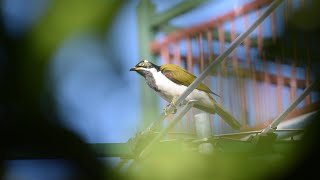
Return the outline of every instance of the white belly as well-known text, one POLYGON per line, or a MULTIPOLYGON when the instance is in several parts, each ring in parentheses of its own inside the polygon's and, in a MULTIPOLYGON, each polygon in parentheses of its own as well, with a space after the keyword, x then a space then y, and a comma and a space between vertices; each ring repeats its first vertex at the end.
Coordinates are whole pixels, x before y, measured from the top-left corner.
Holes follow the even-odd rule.
MULTIPOLYGON (((179 85, 173 82, 165 76, 160 72, 154 74, 155 83, 160 91, 160 92, 157 93, 164 99, 169 102, 171 102, 174 96, 178 97, 187 89, 187 87, 183 85, 179 85)), ((195 89, 187 96, 186 101, 195 100, 199 103, 205 106, 213 106, 213 103, 209 96, 210 96, 208 93, 195 89)))

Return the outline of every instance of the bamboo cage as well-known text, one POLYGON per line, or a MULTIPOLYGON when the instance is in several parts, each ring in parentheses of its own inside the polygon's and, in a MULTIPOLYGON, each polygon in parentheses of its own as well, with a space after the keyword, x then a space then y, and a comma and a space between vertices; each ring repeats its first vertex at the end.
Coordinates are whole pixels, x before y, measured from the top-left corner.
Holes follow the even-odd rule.
MULTIPOLYGON (((239 120, 241 124, 241 131, 255 130, 264 128, 293 101, 314 78, 315 64, 319 57, 312 53, 320 50, 317 46, 312 46, 314 39, 310 34, 302 32, 297 35, 289 36, 284 35, 288 27, 290 15, 300 8, 308 8, 309 4, 302 0, 296 1, 288 0, 262 23, 258 27, 220 66, 217 72, 213 72, 204 82, 213 91, 219 94, 222 98, 214 97, 222 106, 239 120)), ((251 2, 205 22, 194 26, 176 30, 167 34, 163 38, 154 40, 150 46, 152 53, 158 57, 162 63, 170 63, 177 64, 197 75, 227 47, 243 31, 252 23, 255 18, 259 16, 264 9, 271 1, 267 0, 255 0, 251 2)), ((297 108, 288 115, 287 120, 320 109, 319 92, 312 92, 297 108)), ((195 110, 193 110, 180 122, 173 131, 191 133, 195 132, 193 116, 195 110)), ((215 114, 212 121, 213 129, 213 134, 217 134, 233 132, 231 128, 215 114)))

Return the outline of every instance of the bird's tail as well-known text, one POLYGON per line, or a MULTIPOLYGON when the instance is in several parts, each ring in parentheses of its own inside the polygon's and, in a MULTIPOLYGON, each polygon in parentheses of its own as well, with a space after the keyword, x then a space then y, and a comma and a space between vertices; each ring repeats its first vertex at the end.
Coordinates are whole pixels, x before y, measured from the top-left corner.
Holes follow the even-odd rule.
POLYGON ((214 104, 214 108, 216 113, 224 120, 233 128, 236 129, 240 129, 240 124, 231 114, 226 111, 216 102, 212 103, 214 104))

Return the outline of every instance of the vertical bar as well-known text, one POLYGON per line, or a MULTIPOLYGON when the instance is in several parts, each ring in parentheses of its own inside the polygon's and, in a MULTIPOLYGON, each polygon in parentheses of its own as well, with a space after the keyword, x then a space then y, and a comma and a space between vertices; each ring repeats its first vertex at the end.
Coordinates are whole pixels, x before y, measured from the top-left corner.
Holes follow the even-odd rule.
POLYGON ((161 48, 160 53, 161 57, 164 61, 165 64, 170 63, 170 57, 169 52, 167 47, 163 47, 165 48, 161 48))
MULTIPOLYGON (((260 87, 259 92, 261 92, 261 94, 266 94, 263 96, 259 95, 261 104, 260 110, 261 108, 260 115, 261 120, 266 119, 266 115, 269 114, 269 108, 266 102, 267 96, 268 98, 269 87, 266 81, 267 79, 267 71, 268 71, 267 67, 266 63, 267 64, 266 60, 263 56, 263 45, 264 47, 263 41, 262 22, 257 28, 257 39, 258 51, 259 55, 262 55, 262 59, 264 75, 264 80, 265 82, 260 87)), ((256 14, 257 12, 257 16, 260 16, 261 14, 261 9, 257 9, 256 14)))
MULTIPOLYGON (((257 31, 257 40, 258 52, 261 56, 262 53, 263 47, 263 41, 262 26, 262 22, 259 26, 258 24, 257 31)), ((260 16, 261 15, 261 11, 262 10, 258 9, 256 11, 257 16, 260 16)))
POLYGON ((210 64, 212 60, 213 51, 212 48, 212 31, 211 30, 207 30, 206 35, 207 35, 208 49, 208 58, 210 64))
MULTIPOLYGON (((208 29, 206 32, 207 43, 208 53, 208 64, 210 64, 212 62, 213 58, 213 50, 212 41, 213 43, 212 30, 214 29, 208 29)), ((211 120, 212 120, 210 125, 211 129, 213 130, 214 121, 213 123, 214 118, 215 117, 211 116, 211 120)), ((209 80, 213 77, 209 78, 207 78, 206 84, 209 86, 207 87, 211 87, 211 81, 209 80)), ((216 92, 216 89, 212 89, 212 91, 216 92)), ((214 132, 212 131, 211 134, 213 135, 214 132)))
MULTIPOLYGON (((277 114, 281 113, 282 109, 283 109, 282 98, 282 92, 284 81, 282 73, 281 59, 278 57, 276 57, 276 64, 277 72, 276 97, 275 102, 277 102, 276 106, 277 112, 277 114)), ((276 14, 274 11, 271 15, 271 20, 272 38, 272 42, 275 43, 276 43, 277 39, 276 22, 276 14)))
MULTIPOLYGON (((244 41, 245 53, 246 61, 245 59, 246 66, 249 70, 249 73, 251 70, 251 62, 252 60, 250 54, 250 46, 251 42, 250 41, 250 36, 246 37, 244 41)), ((242 120, 243 126, 243 127, 247 127, 248 120, 246 114, 248 111, 248 105, 247 103, 243 105, 245 105, 245 109, 244 120, 242 120)), ((244 29, 248 29, 247 28, 249 25, 249 15, 247 14, 245 15, 244 16, 244 29)), ((244 87, 244 93, 246 93, 245 84, 244 87)), ((246 97, 243 97, 244 101, 245 103, 246 101, 246 97)), ((257 107, 253 107, 253 111, 255 111, 255 108, 257 107)))
MULTIPOLYGON (((213 49, 212 42, 213 44, 212 38, 213 40, 212 31, 214 29, 208 29, 206 33, 208 46, 208 58, 209 64, 212 62, 213 58, 213 49)), ((210 125, 212 130, 214 129, 213 127, 213 123, 212 121, 210 125)), ((210 85, 211 83, 209 79, 207 83, 208 84, 210 88, 210 85)), ((213 130, 211 133, 212 134, 214 134, 213 130)), ((213 117, 210 118, 213 119, 213 117)), ((213 91, 215 91, 214 89, 213 91)))
POLYGON ((272 12, 270 18, 271 16, 271 25, 272 39, 272 43, 274 43, 275 45, 276 41, 276 25, 275 12, 272 12))
MULTIPOLYGON (((237 49, 235 49, 232 54, 232 59, 233 69, 236 73, 237 76, 238 68, 238 64, 237 53, 237 49)), ((235 19, 234 19, 230 21, 231 25, 231 32, 230 30, 231 34, 230 32, 231 37, 231 41, 234 41, 236 37, 236 30, 235 23, 235 19)))
MULTIPOLYGON (((285 29, 287 29, 288 25, 288 14, 289 4, 287 4, 291 2, 288 2, 290 0, 285 0, 285 6, 283 12, 285 29)), ((286 54, 284 46, 285 48, 286 46, 286 42, 288 42, 288 40, 287 36, 283 36, 283 38, 281 44, 281 59, 279 60, 284 61, 285 61, 285 54, 286 54)), ((284 89, 284 78, 282 73, 281 75, 281 84, 282 82, 281 87, 281 94, 282 92, 282 91, 286 91, 286 89, 284 89)), ((290 90, 287 94, 286 92, 285 95, 290 97, 290 90)), ((281 102, 284 100, 282 99, 279 101, 281 102)), ((280 113, 282 111, 281 109, 280 113)), ((280 63, 282 63, 281 61, 280 63)), ((281 67, 282 69, 282 66, 281 67)))
POLYGON ((219 24, 218 27, 218 31, 219 45, 220 45, 219 47, 220 53, 223 53, 224 49, 224 47, 225 39, 223 26, 222 25, 224 24, 219 24))
MULTIPOLYGON (((204 51, 203 35, 202 33, 199 33, 198 40, 198 44, 200 55, 200 72, 202 72, 203 71, 205 66, 204 51)), ((210 76, 206 76, 208 77, 204 79, 206 80, 204 80, 206 85, 209 87, 210 87, 208 83, 209 81, 210 76)))
MULTIPOLYGON (((187 70, 188 72, 192 72, 192 66, 193 68, 192 61, 192 46, 190 37, 189 36, 186 40, 187 46, 187 70)), ((187 115, 186 122, 186 126, 187 132, 193 132, 193 130, 194 126, 193 125, 191 130, 191 125, 193 122, 193 117, 191 116, 192 112, 188 112, 187 115)))
MULTIPOLYGON (((221 63, 220 66, 219 71, 218 69, 219 86, 218 92, 221 97, 220 100, 220 104, 222 104, 224 103, 223 96, 223 90, 222 77, 226 78, 225 73, 226 72, 225 63, 221 63)), ((217 28, 218 30, 219 47, 220 53, 223 53, 224 49, 225 38, 224 33, 223 24, 219 24, 217 28)), ((220 116, 218 116, 218 118, 220 126, 220 133, 223 132, 225 123, 224 122, 220 116)))
POLYGON ((269 68, 267 60, 265 55, 263 52, 263 48, 264 46, 263 41, 263 37, 262 28, 261 26, 259 30, 258 28, 258 33, 260 36, 261 42, 259 43, 261 47, 258 49, 261 49, 262 58, 264 74, 264 81, 265 87, 264 94, 265 92, 266 96, 264 96, 264 105, 266 109, 264 118, 266 118, 268 119, 272 117, 271 112, 271 110, 270 110, 272 107, 270 100, 271 94, 270 81, 269 68))
MULTIPOLYGON (((212 48, 212 32, 211 30, 207 30, 206 33, 207 42, 208 54, 208 63, 210 64, 212 61, 212 55, 213 57, 212 48)), ((207 84, 209 88, 210 86, 210 78, 207 78, 206 84, 207 84)))
MULTIPOLYGON (((255 119, 254 120, 255 124, 258 124, 259 122, 259 116, 257 112, 261 110, 260 109, 257 92, 258 92, 257 87, 256 80, 256 76, 254 72, 254 63, 252 59, 250 54, 251 42, 248 36, 245 40, 245 52, 248 65, 251 78, 252 83, 253 95, 253 110, 255 119)), ((249 25, 249 15, 245 15, 244 28, 247 29, 249 25)))
POLYGON ((192 62, 192 49, 191 40, 189 36, 187 39, 187 70, 188 72, 192 72, 192 65, 193 67, 192 62))
POLYGON ((296 44, 296 40, 292 40, 294 41, 294 51, 293 60, 291 66, 290 84, 290 102, 293 102, 296 96, 297 86, 296 71, 297 55, 296 44))
POLYGON ((258 90, 256 77, 254 64, 252 63, 251 69, 250 67, 252 77, 253 91, 254 106, 255 120, 255 124, 260 124, 260 114, 261 108, 258 94, 258 90))
MULTIPOLYGON (((196 128, 196 133, 198 138, 201 139, 210 138, 211 136, 212 131, 211 126, 212 123, 211 122, 210 114, 202 112, 200 112, 194 116, 196 128)), ((211 143, 205 142, 206 143, 201 143, 198 148, 198 151, 202 154, 212 154, 213 152, 213 146, 211 143)))
MULTIPOLYGON (((176 63, 177 64, 181 66, 181 59, 180 50, 178 42, 175 42, 174 45, 174 60, 176 63)), ((177 130, 178 132, 182 132, 183 128, 183 122, 182 120, 180 121, 179 122, 177 126, 177 130)))
POLYGON ((204 69, 204 57, 203 44, 203 40, 202 33, 199 33, 199 35, 197 39, 198 41, 199 52, 200 58, 200 71, 201 73, 204 69))
POLYGON ((175 62, 175 58, 174 60, 175 56, 175 51, 174 53, 175 49, 174 44, 168 44, 166 50, 167 48, 167 54, 166 54, 168 59, 168 63, 172 63, 171 64, 175 62), (173 49, 173 52, 170 52, 170 49, 173 49))
MULTIPOLYGON (((272 12, 270 16, 271 22, 271 29, 272 43, 275 44, 277 39, 276 23, 276 13, 274 13, 277 11, 272 12)), ((275 108, 278 110, 276 111, 279 111, 278 102, 275 108)), ((268 97, 269 101, 270 103, 271 98, 270 96, 270 100, 268 97)), ((274 116, 274 114, 269 114, 272 116, 274 116)), ((278 94, 277 95, 277 90, 276 93, 276 98, 278 94)), ((275 102, 277 102, 277 100, 272 101, 275 102)), ((275 85, 278 86, 278 84, 275 85)), ((277 59, 276 62, 277 64, 277 59)), ((277 83, 279 82, 278 80, 277 83)))
POLYGON ((239 85, 239 89, 240 93, 239 92, 240 97, 241 115, 240 113, 241 117, 241 122, 242 128, 246 128, 247 126, 247 107, 246 96, 245 92, 246 92, 244 81, 243 77, 242 79, 241 77, 239 85))
MULTIPOLYGON (((303 48, 307 49, 306 50, 305 58, 307 62, 305 68, 304 67, 305 75, 305 79, 306 87, 308 87, 310 83, 311 79, 310 78, 311 67, 310 66, 310 50, 307 44, 310 39, 310 38, 309 34, 305 33, 303 35, 303 48)), ((304 104, 306 105, 304 106, 311 104, 311 96, 310 94, 306 96, 304 104)), ((302 9, 305 8, 305 0, 300 0, 300 5, 302 9)))
MULTIPOLYGON (((307 48, 307 62, 305 70, 305 76, 306 88, 310 83, 311 79, 310 76, 311 76, 310 74, 311 70, 310 63, 311 65, 310 60, 311 62, 310 57, 310 50, 311 49, 307 48)), ((307 105, 311 104, 311 95, 309 94, 305 99, 305 105, 307 105)))
MULTIPOLYGON (((198 36, 197 37, 198 48, 199 52, 199 57, 200 55, 199 59, 200 59, 199 65, 200 73, 204 70, 204 58, 203 41, 203 36, 201 32, 200 32, 198 36)), ((196 110, 194 116, 193 120, 194 118, 195 129, 197 133, 198 131, 198 127, 197 127, 199 122, 198 122, 196 118, 199 114, 200 117, 202 114, 208 114, 203 112, 202 112, 198 110, 196 110)), ((201 146, 200 146, 199 149, 201 153, 201 146)), ((209 126, 211 125, 209 124, 208 124, 209 126)), ((210 132, 211 134, 211 131, 210 132)), ((204 150, 205 152, 205 149, 204 150)))
MULTIPOLYGON (((149 50, 149 43, 154 39, 155 33, 151 27, 150 22, 152 21, 151 17, 155 14, 155 8, 150 0, 141 0, 137 7, 137 20, 138 24, 139 48, 139 56, 144 59, 148 59, 148 60, 152 61, 153 57, 154 57, 149 50)), ((144 128, 151 124, 152 119, 159 114, 157 97, 154 94, 149 88, 145 86, 144 80, 140 82, 144 85, 140 85, 141 91, 140 90, 141 100, 141 107, 142 113, 141 111, 142 117, 141 128, 144 128)))
POLYGON ((179 44, 178 42, 174 42, 174 60, 176 63, 176 64, 181 66, 181 58, 179 44))
MULTIPOLYGON (((195 125, 196 130, 198 137, 200 134, 200 138, 209 138, 211 135, 211 125, 210 114, 205 112, 199 111, 194 115, 195 125)), ((200 71, 201 73, 204 69, 205 62, 204 61, 204 55, 203 36, 201 32, 200 31, 198 38, 198 44, 200 55, 200 71)), ((204 143, 199 145, 199 152, 201 153, 208 154, 212 153, 213 146, 209 143, 204 143)), ((207 81, 210 77, 211 76, 207 76, 207 81)))
MULTIPOLYGON (((237 47, 232 53, 232 61, 233 71, 235 72, 235 76, 229 79, 235 83, 229 83, 229 88, 231 97, 229 98, 228 98, 231 105, 231 112, 237 112, 237 110, 239 106, 239 91, 235 91, 235 89, 238 89, 239 76, 238 71, 239 70, 238 66, 237 51, 237 47)), ((236 30, 235 19, 233 19, 230 21, 231 25, 230 34, 231 38, 231 42, 235 40, 236 38, 236 30)))
MULTIPOLYGON (((290 102, 293 102, 296 96, 297 86, 296 72, 297 56, 296 43, 296 39, 294 38, 289 40, 293 41, 293 60, 291 65, 290 80, 290 102)), ((293 10, 292 4, 293 6, 293 4, 291 0, 288 0, 287 9, 287 19, 289 15, 293 10)), ((288 22, 288 19, 287 20, 288 22)))
POLYGON ((263 67, 265 74, 264 72, 265 89, 264 93, 266 94, 265 99, 265 105, 266 111, 265 118, 270 119, 272 115, 271 107, 272 107, 270 100, 271 96, 271 87, 270 89, 271 84, 270 81, 269 68, 267 60, 265 54, 262 55, 263 61, 263 67))
MULTIPOLYGON (((245 38, 244 43, 245 48, 246 62, 248 66, 249 68, 250 66, 251 61, 250 52, 250 45, 251 43, 250 38, 249 36, 245 38)), ((247 14, 245 15, 244 16, 244 29, 247 29, 249 25, 249 15, 247 14)))
POLYGON ((282 71, 281 61, 280 58, 276 57, 276 61, 277 75, 277 83, 276 94, 276 98, 275 102, 277 102, 277 114, 281 113, 282 109, 283 109, 282 98, 282 93, 284 81, 282 71))
MULTIPOLYGON (((161 47, 160 53, 161 57, 164 61, 165 65, 166 64, 170 63, 170 56, 168 48, 170 47, 163 47, 162 49, 161 47)), ((172 115, 168 115, 166 119, 168 124, 172 121, 172 115)), ((168 138, 171 139, 172 137, 172 135, 168 135, 168 138)), ((172 130, 169 131, 172 132, 172 130)))
MULTIPOLYGON (((204 51, 203 34, 201 33, 199 33, 198 40, 198 44, 200 55, 200 72, 202 72, 203 71, 205 66, 204 51)), ((208 84, 210 76, 206 76, 208 77, 204 80, 206 85, 209 87, 211 87, 208 84)))
POLYGON ((289 13, 290 9, 289 8, 291 7, 290 3, 291 5, 291 1, 289 0, 285 0, 284 16, 285 20, 284 18, 286 28, 288 25, 289 13))

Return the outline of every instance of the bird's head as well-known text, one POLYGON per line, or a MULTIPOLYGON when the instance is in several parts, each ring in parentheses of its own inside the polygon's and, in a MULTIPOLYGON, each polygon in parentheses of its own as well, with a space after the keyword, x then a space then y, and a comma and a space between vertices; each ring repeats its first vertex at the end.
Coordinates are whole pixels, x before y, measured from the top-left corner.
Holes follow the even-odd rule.
POLYGON ((134 67, 129 70, 131 71, 135 71, 139 73, 141 75, 145 77, 148 74, 153 73, 159 71, 160 71, 160 66, 158 66, 147 60, 143 60, 141 61, 134 67))

